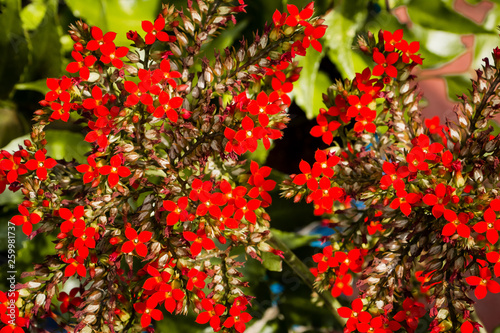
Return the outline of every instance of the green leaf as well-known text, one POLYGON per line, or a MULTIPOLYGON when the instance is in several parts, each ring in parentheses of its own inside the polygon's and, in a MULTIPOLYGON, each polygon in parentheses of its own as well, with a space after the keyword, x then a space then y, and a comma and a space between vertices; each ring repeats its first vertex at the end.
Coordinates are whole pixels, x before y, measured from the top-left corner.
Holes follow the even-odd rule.
POLYGON ((263 261, 263 266, 267 269, 271 271, 281 272, 282 270, 282 261, 281 257, 278 256, 268 252, 263 252, 261 256, 261 257, 263 261))
POLYGON ((18 90, 31 90, 39 92, 45 95, 50 89, 48 88, 46 83, 46 79, 40 79, 40 80, 29 82, 16 84, 15 88, 18 90))
POLYGON ((462 94, 468 94, 468 89, 471 85, 469 73, 464 75, 448 76, 443 77, 446 79, 448 94, 449 98, 455 101, 458 101, 457 95, 462 96, 462 94))
POLYGON ((21 1, 17 0, 5 0, 0 3, 0 8, 3 12, 0 16, 0 99, 7 99, 14 86, 20 79, 24 69, 28 61, 28 42, 27 37, 21 23, 20 10, 21 1))
POLYGON ((144 36, 144 32, 141 27, 141 21, 146 20, 153 21, 157 16, 161 6, 161 0, 129 0, 125 1, 121 0, 88 0, 84 1, 78 0, 66 0, 66 4, 71 8, 74 16, 83 18, 89 25, 100 27, 104 32, 113 31, 117 33, 115 44, 120 45, 129 45, 130 43, 126 37, 126 33, 130 30, 136 31, 140 34, 144 36))
POLYGON ((21 17, 23 28, 26 30, 34 30, 39 26, 43 19, 45 15, 47 10, 47 6, 43 0, 34 0, 24 7, 21 12, 21 17))
POLYGON ((329 49, 328 54, 331 61, 334 62, 344 78, 351 78, 355 76, 355 70, 352 55, 353 50, 352 47, 358 30, 362 27, 367 15, 367 11, 359 8, 366 8, 367 2, 362 0, 355 0, 351 1, 342 1, 340 5, 326 15, 324 24, 329 25, 324 38, 329 49))
POLYGON ((46 0, 46 12, 41 23, 30 33, 32 60, 29 66, 26 67, 24 81, 32 81, 48 77, 59 77, 62 71, 62 58, 60 36, 61 38, 61 29, 57 13, 58 0, 46 0))
POLYGON ((74 159, 80 163, 86 163, 86 159, 85 154, 91 150, 90 144, 84 140, 84 136, 80 133, 76 133, 66 130, 46 130, 47 149, 48 155, 55 159, 61 159, 70 160, 74 159))
POLYGON ((299 61, 299 66, 302 66, 301 75, 294 88, 295 101, 305 112, 307 117, 310 119, 314 118, 319 113, 319 109, 324 106, 322 100, 322 93, 326 92, 331 83, 329 77, 324 73, 319 71, 320 62, 324 55, 312 49, 310 49, 306 56, 301 58, 299 61))
POLYGON ((442 1, 432 0, 413 0, 408 5, 408 13, 412 22, 421 26, 436 30, 441 30, 461 34, 482 33, 489 32, 481 26, 466 18, 447 6, 442 1))
POLYGON ((498 326, 495 328, 494 329, 492 333, 500 333, 500 326, 498 326))
POLYGON ((164 178, 167 176, 165 172, 163 170, 155 168, 148 168, 147 170, 146 168, 145 174, 148 176, 156 177, 160 177, 164 178))

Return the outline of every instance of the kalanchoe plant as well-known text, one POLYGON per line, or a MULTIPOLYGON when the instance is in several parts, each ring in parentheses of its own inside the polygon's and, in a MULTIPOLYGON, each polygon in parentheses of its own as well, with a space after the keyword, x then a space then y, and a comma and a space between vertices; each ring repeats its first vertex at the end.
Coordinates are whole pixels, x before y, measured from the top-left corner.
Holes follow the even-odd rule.
POLYGON ((352 276, 356 276, 359 295, 350 306, 338 308, 338 314, 346 320, 345 332, 414 332, 424 316, 429 318, 427 332, 478 332, 481 326, 473 312, 474 298, 481 299, 492 293, 500 293, 500 285, 492 278, 500 276, 498 233, 500 229, 500 162, 500 136, 491 135, 493 128, 487 124, 500 110, 500 78, 498 48, 493 53, 494 65, 486 58, 472 85, 471 95, 464 95, 446 124, 440 124, 439 118, 421 119, 420 97, 411 69, 422 62, 418 42, 409 43, 403 39, 403 30, 393 32, 381 31, 377 37, 372 34, 358 38, 359 49, 373 58, 375 66, 364 70, 351 80, 340 81, 330 87, 324 98, 327 109, 321 110, 311 134, 322 139, 331 148, 316 151, 313 165, 304 161, 300 163, 300 174, 294 175, 282 185, 284 196, 298 201, 304 199, 313 205, 315 214, 323 216, 325 223, 336 231, 329 239, 331 243, 312 258, 318 265, 311 270, 315 278, 315 286, 320 290, 329 290, 334 297, 353 294, 352 276))
POLYGON ((4 314, 4 296, 2 292, 2 320, 6 332, 27 327, 35 331, 44 331, 42 318, 51 318, 67 332, 139 332, 152 329, 151 322, 163 319, 163 313, 184 314, 194 310, 197 324, 210 324, 214 331, 221 330, 243 332, 251 317, 248 313, 251 297, 243 290, 249 283, 242 280, 235 250, 243 248, 248 256, 260 261, 263 252, 282 253, 268 244, 270 216, 264 211, 271 203, 269 192, 275 188, 275 181, 268 179, 271 169, 251 161, 249 175, 245 173, 245 161, 239 160, 242 154, 255 151, 259 142, 268 150, 271 141, 280 138, 288 120, 289 95, 300 72, 293 60, 298 55, 304 55, 310 46, 321 52, 319 41, 327 28, 314 15, 313 2, 300 11, 293 5, 288 6, 289 13, 275 12, 272 24, 267 26, 250 41, 243 40, 239 48, 217 51, 213 62, 201 56, 202 46, 217 36, 246 6, 243 1, 188 1, 186 11, 165 5, 154 22, 142 22, 143 32, 130 31, 127 36, 133 44, 129 47, 114 45, 115 33, 79 22, 71 27, 70 34, 75 44, 67 70, 72 76, 46 80, 49 90, 36 113, 31 138, 14 154, 2 150, 0 175, 1 189, 20 190, 26 197, 12 221, 30 238, 51 234, 56 236, 55 253, 22 277, 33 277, 28 283, 18 285, 17 319, 14 324, 4 314), (46 150, 45 127, 55 122, 71 120, 81 124, 85 131, 85 141, 91 144, 86 163, 51 159, 46 150), (68 294, 61 290, 70 278, 79 285, 68 294))

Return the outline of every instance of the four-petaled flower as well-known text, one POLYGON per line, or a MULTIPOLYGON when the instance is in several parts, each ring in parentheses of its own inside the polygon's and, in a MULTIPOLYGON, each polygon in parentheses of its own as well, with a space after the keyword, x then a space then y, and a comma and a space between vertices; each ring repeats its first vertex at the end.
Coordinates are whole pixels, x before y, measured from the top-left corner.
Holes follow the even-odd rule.
POLYGON ((498 240, 499 236, 498 232, 500 229, 500 219, 496 219, 496 214, 492 208, 487 208, 483 215, 484 221, 479 222, 475 224, 473 228, 476 232, 481 233, 486 233, 486 238, 493 246, 498 240))
POLYGON ((119 155, 115 155, 111 158, 109 166, 103 166, 99 168, 99 173, 102 175, 108 175, 108 183, 111 187, 115 187, 118 183, 120 179, 120 177, 125 178, 123 177, 128 177, 131 173, 130 169, 126 166, 122 166, 122 159, 119 155))
POLYGON ((35 212, 31 213, 29 213, 28 209, 24 206, 22 204, 18 206, 18 208, 19 212, 23 215, 17 215, 13 217, 12 216, 11 222, 18 226, 22 225, 22 229, 24 234, 28 236, 30 235, 33 229, 33 224, 37 224, 41 219, 40 215, 35 212))
POLYGON ((157 300, 154 298, 149 298, 144 302, 135 303, 134 308, 137 313, 142 314, 141 319, 141 324, 142 328, 147 327, 151 324, 151 319, 158 321, 163 319, 163 314, 160 310, 156 308, 158 304, 157 300))
POLYGON ((136 230, 130 227, 125 230, 125 235, 128 240, 122 245, 121 250, 124 253, 129 253, 135 250, 138 255, 142 257, 146 257, 148 250, 144 243, 148 242, 152 237, 152 232, 148 231, 142 231, 139 235, 136 230))
POLYGON ((146 20, 142 22, 142 29, 147 33, 145 37, 145 43, 149 45, 153 44, 157 39, 164 42, 170 42, 170 36, 163 30, 165 26, 165 20, 163 16, 159 15, 153 24, 152 22, 146 20))
POLYGON ((202 307, 205 311, 199 313, 195 321, 200 324, 205 324, 209 322, 214 331, 219 331, 221 327, 220 316, 226 311, 226 307, 221 304, 216 304, 213 299, 204 298, 201 302, 202 307))
POLYGON ((486 296, 488 291, 494 293, 500 293, 500 284, 492 279, 491 281, 492 275, 490 269, 487 267, 481 267, 480 270, 480 276, 471 276, 466 278, 467 283, 472 286, 476 286, 474 293, 478 299, 482 299, 486 296))
POLYGON ((25 163, 26 167, 30 170, 36 170, 36 174, 39 179, 43 180, 47 179, 47 170, 52 168, 58 163, 54 159, 50 158, 46 158, 45 154, 42 150, 38 150, 34 156, 36 158, 30 160, 25 163))
POLYGON ((391 77, 396 78, 397 76, 397 68, 393 65, 399 58, 399 54, 395 52, 389 53, 386 58, 380 51, 375 51, 373 54, 373 59, 377 64, 373 69, 372 75, 377 76, 382 76, 384 73, 391 77))

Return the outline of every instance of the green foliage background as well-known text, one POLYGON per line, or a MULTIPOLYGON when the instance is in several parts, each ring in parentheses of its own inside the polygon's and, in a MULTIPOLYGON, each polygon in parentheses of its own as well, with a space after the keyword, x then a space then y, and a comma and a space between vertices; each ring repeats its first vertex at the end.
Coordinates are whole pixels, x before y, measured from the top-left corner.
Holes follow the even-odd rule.
MULTIPOLYGON (((460 56, 465 50, 460 40, 462 35, 474 33, 476 39, 474 50, 474 67, 478 66, 481 59, 489 55, 492 48, 499 44, 496 26, 500 21, 500 1, 494 0, 494 6, 483 23, 477 24, 454 11, 452 0, 317 0, 316 5, 318 15, 324 15, 325 22, 329 27, 323 41, 324 49, 322 53, 312 52, 300 60, 302 75, 294 90, 297 116, 291 123, 309 124, 322 106, 322 94, 336 79, 352 77, 372 61, 352 49, 357 35, 369 30, 375 33, 380 29, 390 30, 403 29, 407 40, 419 40, 425 68, 436 68, 460 56), (401 24, 391 12, 395 7, 406 5, 412 24, 411 28, 401 24)), ((69 24, 81 18, 90 25, 97 25, 105 31, 117 31, 117 44, 129 45, 124 34, 131 29, 141 32, 140 24, 142 20, 154 20, 161 7, 161 0, 34 0, 30 1, 12 0, 0 0, 0 147, 12 152, 29 135, 31 115, 47 90, 44 79, 65 75, 65 67, 71 60, 72 41, 66 33, 69 24)), ((317 331, 324 327, 340 328, 328 311, 311 303, 310 298, 311 292, 286 266, 281 273, 273 272, 282 269, 279 261, 271 257, 263 265, 249 260, 245 274, 252 287, 249 293, 256 296, 252 315, 257 319, 252 332, 284 332, 302 327, 307 331, 317 331)), ((310 232, 317 222, 308 206, 281 200, 274 192, 274 203, 270 211, 276 236, 283 240, 306 262, 318 249, 309 245, 318 235, 310 232)), ((251 40, 253 31, 262 30, 276 9, 282 10, 287 2, 303 7, 310 0, 248 0, 247 15, 240 15, 238 22, 203 48, 208 58, 213 56, 212 50, 231 46, 243 37, 251 40)), ((49 155, 57 159, 85 160, 84 153, 90 148, 83 140, 82 129, 72 123, 54 122, 47 133, 49 155)), ((51 239, 38 237, 30 241, 19 231, 17 237, 17 271, 30 270, 33 262, 40 262, 52 249, 51 239)), ((6 259, 7 222, 17 211, 17 206, 22 200, 20 194, 7 191, 0 195, 0 266, 0 290, 6 290, 6 281, 4 276, 6 259)), ((194 323, 194 318, 168 317, 157 325, 160 332, 195 332, 202 329, 194 323)), ((450 98, 467 91, 469 83, 468 74, 445 77, 450 98)), ((266 162, 268 154, 264 149, 258 149, 252 157, 260 163, 266 162)), ((176 0, 163 2, 186 8, 187 1, 176 0)), ((284 175, 276 171, 274 175, 277 181, 284 175)), ((306 147, 311 155, 317 147, 306 147)), ((466 0, 473 5, 479 0, 466 0)))

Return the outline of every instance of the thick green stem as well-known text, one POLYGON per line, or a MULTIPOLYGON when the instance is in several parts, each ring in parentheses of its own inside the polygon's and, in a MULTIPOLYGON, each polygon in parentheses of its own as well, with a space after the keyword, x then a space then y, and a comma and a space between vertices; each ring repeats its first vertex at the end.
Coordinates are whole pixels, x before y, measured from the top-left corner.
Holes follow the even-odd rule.
POLYGON ((284 260, 288 266, 292 269, 311 290, 317 293, 319 297, 323 300, 325 304, 331 311, 338 323, 345 326, 346 320, 338 315, 337 309, 341 307, 341 305, 337 299, 332 297, 331 294, 326 291, 322 292, 315 290, 314 285, 314 277, 307 266, 295 255, 287 245, 271 233, 271 237, 269 243, 275 247, 283 252, 284 260))

